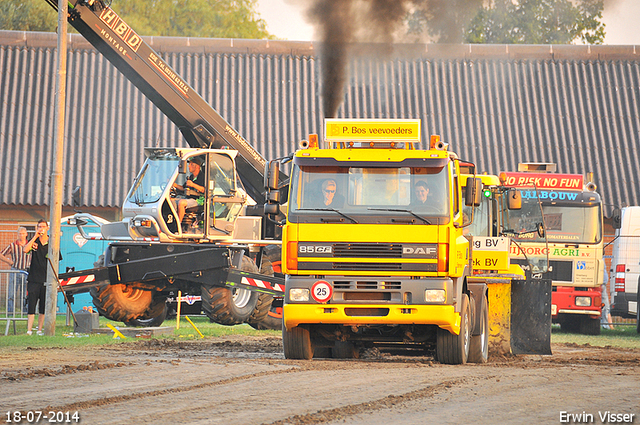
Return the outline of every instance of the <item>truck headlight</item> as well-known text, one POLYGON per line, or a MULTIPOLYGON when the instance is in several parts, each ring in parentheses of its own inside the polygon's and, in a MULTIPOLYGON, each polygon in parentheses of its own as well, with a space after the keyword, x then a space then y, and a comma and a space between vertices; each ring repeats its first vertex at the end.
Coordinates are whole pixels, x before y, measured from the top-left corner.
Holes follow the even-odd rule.
POLYGON ((427 289, 425 292, 425 301, 431 303, 444 303, 446 299, 446 294, 445 290, 441 289, 427 289))
POLYGON ((588 307, 592 305, 592 299, 589 297, 579 296, 575 298, 575 305, 578 306, 584 307, 588 307))
POLYGON ((290 301, 297 302, 305 302, 309 301, 309 293, 310 295, 309 289, 303 288, 293 288, 289 290, 289 297, 290 301))

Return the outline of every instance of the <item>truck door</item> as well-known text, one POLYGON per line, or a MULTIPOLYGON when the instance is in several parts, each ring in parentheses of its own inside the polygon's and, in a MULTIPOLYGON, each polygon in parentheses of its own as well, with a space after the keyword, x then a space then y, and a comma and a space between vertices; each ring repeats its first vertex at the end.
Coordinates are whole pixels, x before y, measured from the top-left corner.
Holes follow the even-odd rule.
POLYGON ((239 193, 238 182, 234 161, 232 157, 228 155, 219 153, 209 153, 208 158, 208 168, 207 179, 208 179, 206 216, 207 214, 207 237, 216 238, 232 235, 236 220, 241 210, 246 199, 244 195, 239 193))

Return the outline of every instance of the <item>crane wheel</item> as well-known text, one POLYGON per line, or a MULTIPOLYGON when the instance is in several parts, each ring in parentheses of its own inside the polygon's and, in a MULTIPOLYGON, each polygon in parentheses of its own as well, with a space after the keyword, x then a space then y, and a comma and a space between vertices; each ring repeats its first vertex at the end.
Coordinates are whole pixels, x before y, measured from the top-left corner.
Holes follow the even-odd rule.
POLYGON ((125 322, 142 317, 151 306, 153 301, 153 292, 150 290, 137 289, 123 284, 116 284, 112 285, 108 284, 93 288, 90 291, 94 304, 101 315, 111 320, 125 322))

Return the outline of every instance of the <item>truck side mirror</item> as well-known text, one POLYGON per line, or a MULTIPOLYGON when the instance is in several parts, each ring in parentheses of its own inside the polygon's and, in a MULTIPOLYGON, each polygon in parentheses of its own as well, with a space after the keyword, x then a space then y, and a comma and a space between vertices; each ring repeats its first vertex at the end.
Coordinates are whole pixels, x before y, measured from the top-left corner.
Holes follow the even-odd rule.
POLYGON ((621 227, 621 211, 619 207, 615 207, 612 214, 612 225, 614 229, 620 229, 621 227))
POLYGON ((264 210, 265 214, 272 215, 278 215, 280 212, 279 204, 265 204, 264 206, 264 210))
POLYGON ((509 210, 520 210, 522 207, 522 202, 521 193, 519 190, 515 189, 509 189, 507 193, 507 206, 509 210))
POLYGON ((278 184, 279 182, 280 164, 278 161, 271 161, 267 163, 265 173, 265 178, 264 187, 273 190, 279 190, 278 184))
POLYGON ((465 206, 478 206, 481 204, 482 194, 482 190, 483 186, 481 178, 471 178, 471 177, 467 179, 467 184, 465 188, 465 206))

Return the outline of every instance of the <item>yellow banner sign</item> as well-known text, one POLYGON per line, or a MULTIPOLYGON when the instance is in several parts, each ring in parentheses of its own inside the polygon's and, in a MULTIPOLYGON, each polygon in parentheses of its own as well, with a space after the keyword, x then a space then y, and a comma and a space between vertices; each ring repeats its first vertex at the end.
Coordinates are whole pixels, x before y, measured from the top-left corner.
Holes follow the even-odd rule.
POLYGON ((393 141, 416 142, 420 142, 420 120, 359 120, 325 119, 325 138, 329 141, 393 141))

